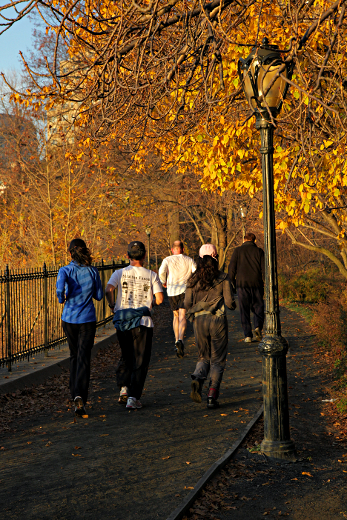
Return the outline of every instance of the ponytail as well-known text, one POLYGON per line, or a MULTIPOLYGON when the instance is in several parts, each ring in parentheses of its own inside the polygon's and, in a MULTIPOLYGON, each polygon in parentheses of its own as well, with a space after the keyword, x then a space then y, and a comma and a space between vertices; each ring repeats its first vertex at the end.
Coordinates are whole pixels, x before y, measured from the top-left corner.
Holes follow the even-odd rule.
POLYGON ((71 254, 72 259, 80 265, 90 266, 92 263, 92 258, 91 253, 85 242, 81 239, 73 239, 70 243, 68 250, 71 254))

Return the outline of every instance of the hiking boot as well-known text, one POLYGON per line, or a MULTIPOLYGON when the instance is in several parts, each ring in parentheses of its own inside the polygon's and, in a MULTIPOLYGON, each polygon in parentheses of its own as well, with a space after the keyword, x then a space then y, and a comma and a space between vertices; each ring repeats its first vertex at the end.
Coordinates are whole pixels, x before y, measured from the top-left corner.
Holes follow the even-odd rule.
POLYGON ((252 337, 246 337, 244 340, 244 342, 249 343, 253 342, 252 341, 252 337))
POLYGON ((190 396, 193 401, 197 403, 201 403, 202 399, 201 397, 202 389, 204 381, 202 380, 197 379, 193 379, 191 383, 191 392, 190 396))
POLYGON ((257 327, 254 332, 255 332, 256 337, 257 341, 261 341, 262 339, 262 331, 258 328, 260 327, 257 327))
POLYGON ((124 386, 122 387, 121 388, 120 393, 118 401, 118 403, 122 404, 126 404, 128 396, 128 387, 124 386))
POLYGON ((177 357, 179 358, 183 358, 184 356, 184 344, 182 340, 177 340, 175 344, 176 352, 177 357))
POLYGON ((142 403, 141 405, 140 401, 133 397, 128 397, 126 407, 128 409, 141 409, 142 407, 142 403))
POLYGON ((219 407, 219 404, 217 400, 218 396, 218 391, 214 388, 210 388, 207 398, 207 408, 214 409, 219 407))
POLYGON ((76 396, 74 399, 75 411, 75 415, 77 416, 81 416, 86 415, 86 412, 82 398, 80 396, 76 396))

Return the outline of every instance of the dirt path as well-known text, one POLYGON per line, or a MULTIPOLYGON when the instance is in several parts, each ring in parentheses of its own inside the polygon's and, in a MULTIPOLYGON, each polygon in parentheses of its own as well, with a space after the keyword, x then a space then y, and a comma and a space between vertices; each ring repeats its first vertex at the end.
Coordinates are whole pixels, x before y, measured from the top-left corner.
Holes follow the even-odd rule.
POLYGON ((146 390, 142 399, 143 410, 129 411, 117 404, 118 393, 113 367, 105 366, 93 383, 88 419, 74 422, 73 417, 55 404, 50 407, 49 392, 43 416, 35 416, 0 437, 0 517, 6 519, 51 519, 68 520, 78 518, 111 520, 142 520, 165 519, 177 506, 212 463, 230 447, 261 404, 260 380, 261 364, 256 342, 248 345, 243 342, 238 313, 229 313, 230 334, 228 362, 220 399, 221 407, 217 410, 207 410, 205 404, 198 405, 190 401, 190 374, 194 369, 196 358, 195 346, 191 328, 187 332, 185 359, 178 360, 173 349, 173 335, 171 329, 171 313, 165 303, 157 312, 152 360, 146 383, 146 390))

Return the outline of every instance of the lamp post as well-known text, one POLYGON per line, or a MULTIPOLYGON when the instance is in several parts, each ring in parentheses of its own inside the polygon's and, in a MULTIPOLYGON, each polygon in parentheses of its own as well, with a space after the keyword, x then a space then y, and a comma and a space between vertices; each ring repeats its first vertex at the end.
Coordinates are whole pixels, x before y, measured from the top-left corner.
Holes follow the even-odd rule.
POLYGON ((148 249, 147 253, 148 257, 147 261, 148 269, 150 269, 150 243, 151 227, 147 226, 145 230, 146 234, 147 234, 148 242, 148 249))
POLYGON ((243 205, 240 206, 240 211, 242 222, 242 240, 244 240, 245 234, 245 221, 247 214, 247 207, 243 205))
POLYGON ((252 49, 250 54, 245 60, 240 58, 238 66, 239 74, 247 100, 256 117, 256 128, 260 130, 262 163, 265 270, 265 334, 259 348, 263 360, 262 365, 263 396, 264 408, 264 438, 261 445, 262 452, 267 455, 278 459, 295 460, 296 456, 294 443, 290 439, 286 365, 287 342, 281 335, 281 329, 278 293, 274 198, 273 163, 273 137, 274 127, 273 122, 280 110, 284 98, 288 89, 288 83, 279 76, 279 72, 285 77, 290 77, 292 68, 282 60, 280 51, 276 45, 269 45, 267 38, 263 38, 261 47, 252 49))

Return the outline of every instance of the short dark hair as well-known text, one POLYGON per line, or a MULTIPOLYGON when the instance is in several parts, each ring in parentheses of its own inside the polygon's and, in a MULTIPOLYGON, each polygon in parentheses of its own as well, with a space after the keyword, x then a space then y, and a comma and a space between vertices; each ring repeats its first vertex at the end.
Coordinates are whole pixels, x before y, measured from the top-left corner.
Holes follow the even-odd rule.
POLYGON ((172 245, 172 249, 178 248, 182 250, 184 249, 184 245, 182 241, 178 240, 174 241, 172 245))
POLYGON ((249 241, 255 242, 256 238, 256 237, 253 233, 249 232, 245 234, 244 239, 244 240, 249 241))
POLYGON ((143 243, 139 241, 132 241, 128 246, 128 255, 130 259, 135 260, 141 260, 145 257, 146 251, 145 247, 143 243))

